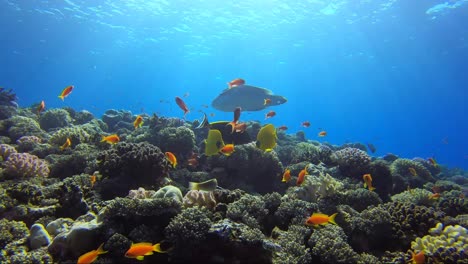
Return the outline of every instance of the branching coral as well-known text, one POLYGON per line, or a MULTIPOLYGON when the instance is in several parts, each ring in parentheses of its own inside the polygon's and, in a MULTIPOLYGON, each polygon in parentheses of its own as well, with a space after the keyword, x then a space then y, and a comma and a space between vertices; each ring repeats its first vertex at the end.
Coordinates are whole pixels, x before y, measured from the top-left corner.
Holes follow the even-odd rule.
POLYGON ((6 173, 12 176, 29 177, 37 176, 42 177, 47 177, 50 171, 47 162, 38 158, 39 157, 26 153, 11 153, 5 163, 5 169, 6 173))

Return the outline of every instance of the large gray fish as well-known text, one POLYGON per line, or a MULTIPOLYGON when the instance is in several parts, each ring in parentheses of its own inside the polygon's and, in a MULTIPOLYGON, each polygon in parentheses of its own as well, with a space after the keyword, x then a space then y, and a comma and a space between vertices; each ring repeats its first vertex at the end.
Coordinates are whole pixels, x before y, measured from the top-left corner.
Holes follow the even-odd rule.
POLYGON ((240 85, 229 89, 225 90, 213 100, 212 105, 215 109, 226 112, 230 112, 234 111, 237 107, 241 107, 243 111, 259 111, 264 109, 269 106, 279 105, 288 101, 285 97, 278 95, 273 95, 271 90, 258 87, 247 85, 240 85), (265 104, 265 99, 270 99, 271 103, 265 104))

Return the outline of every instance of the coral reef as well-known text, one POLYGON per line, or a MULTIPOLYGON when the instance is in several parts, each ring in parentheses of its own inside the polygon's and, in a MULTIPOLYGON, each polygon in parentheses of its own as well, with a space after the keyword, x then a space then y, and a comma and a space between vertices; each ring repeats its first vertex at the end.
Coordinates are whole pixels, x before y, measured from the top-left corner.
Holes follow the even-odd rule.
POLYGON ((163 152, 169 151, 177 155, 188 155, 194 149, 195 143, 195 136, 192 130, 184 126, 178 127, 168 127, 164 128, 160 131, 159 131, 155 145, 159 146, 163 152))
POLYGON ((65 141, 69 138, 72 143, 72 147, 82 143, 96 143, 100 141, 103 134, 103 132, 100 126, 98 121, 93 120, 91 122, 81 125, 70 126, 62 128, 57 131, 53 133, 49 141, 49 143, 59 146, 63 145, 65 141))
POLYGON ((356 148, 348 147, 334 152, 335 160, 337 162, 339 170, 343 175, 347 177, 351 177, 361 179, 362 175, 369 172, 369 168, 371 160, 369 156, 365 151, 356 148))
POLYGON ((424 183, 428 181, 435 181, 430 172, 430 171, 425 168, 421 163, 407 159, 399 158, 392 162, 391 167, 391 172, 394 177, 398 175, 402 177, 405 181, 405 185, 408 186, 408 185, 412 188, 419 187, 423 187, 424 183), (410 172, 414 169, 415 175, 410 172))
POLYGON ((175 186, 169 185, 161 188, 157 191, 154 193, 153 198, 171 198, 181 203, 183 202, 183 198, 181 190, 175 186))
POLYGON ((72 122, 72 119, 67 111, 63 109, 51 109, 46 111, 40 116, 39 121, 40 126, 43 130, 48 131, 49 131, 56 128, 61 128, 69 126, 72 122))
POLYGON ((6 135, 14 142, 23 136, 36 136, 41 138, 45 137, 45 132, 41 129, 39 125, 34 119, 22 116, 15 115, 8 119, 1 121, 0 125, 0 129, 2 135, 6 135))
POLYGON ((117 196, 125 196, 131 188, 135 189, 139 187, 145 188, 157 184, 157 179, 166 176, 169 169, 169 163, 159 148, 148 143, 119 143, 113 148, 102 152, 97 156, 98 164, 98 168, 101 173, 110 178, 104 179, 99 191, 104 199, 110 199, 117 196))
POLYGON ((31 177, 35 176, 42 177, 47 177, 50 171, 47 162, 38 158, 39 157, 26 153, 11 153, 8 157, 7 161, 5 163, 5 171, 8 175, 12 176, 25 177, 31 177))
POLYGON ((7 144, 0 144, 0 156, 4 159, 2 160, 7 160, 11 153, 17 153, 16 149, 12 146, 7 144))
POLYGON ((462 263, 468 259, 468 230, 460 225, 451 226, 447 226, 444 228, 443 224, 439 223, 434 228, 429 229, 429 234, 421 238, 416 238, 416 240, 411 243, 411 248, 417 252, 422 251, 432 259, 439 259, 443 263, 462 263))

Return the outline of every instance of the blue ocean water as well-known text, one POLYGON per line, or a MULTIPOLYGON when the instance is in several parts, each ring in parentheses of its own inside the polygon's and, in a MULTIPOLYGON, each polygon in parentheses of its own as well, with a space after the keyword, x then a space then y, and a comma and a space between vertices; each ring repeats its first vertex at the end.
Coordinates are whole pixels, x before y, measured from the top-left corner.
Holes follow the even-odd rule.
POLYGON ((229 120, 233 115, 205 107, 225 88, 228 81, 240 77, 252 85, 267 88, 289 99, 286 104, 270 108, 278 113, 273 119, 263 120, 267 110, 242 114, 241 121, 257 120, 290 127, 288 133, 304 130, 308 139, 340 144, 347 142, 369 142, 377 147, 376 156, 391 152, 403 157, 434 157, 440 164, 468 169, 468 123, 467 119, 468 71, 468 0, 449 1, 433 0, 346 1, 292 0, 199 1, 179 0, 77 1, 24 1, 0 0, 0 86, 14 89, 23 108, 45 99, 47 108, 70 106, 76 109, 86 109, 99 116, 107 109, 129 109, 136 115, 143 112, 182 117, 183 113, 174 102, 174 97, 189 94, 184 100, 192 110, 187 116, 188 121, 202 117, 199 109, 214 115, 211 120, 229 120), (73 93, 62 102, 57 96, 68 85, 75 85, 73 93), (316 134, 323 129, 329 134, 321 139, 316 134), (304 121, 311 121, 311 127, 303 128, 299 125, 304 121))

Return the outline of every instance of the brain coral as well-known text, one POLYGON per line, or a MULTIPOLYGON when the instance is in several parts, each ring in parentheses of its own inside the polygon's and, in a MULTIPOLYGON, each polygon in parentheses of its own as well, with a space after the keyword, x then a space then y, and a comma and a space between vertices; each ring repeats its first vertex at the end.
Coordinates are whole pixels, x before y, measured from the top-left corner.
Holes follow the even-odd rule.
POLYGON ((13 153, 17 153, 16 149, 14 147, 7 144, 0 144, 0 155, 3 159, 4 160, 8 159, 9 155, 13 153))
POLYGON ((123 142, 116 145, 111 149, 102 152, 97 156, 99 171, 103 174, 111 179, 105 180, 105 184, 102 184, 101 194, 111 198, 117 195, 122 196, 126 195, 130 189, 135 189, 139 187, 146 187, 146 185, 152 185, 156 184, 158 179, 164 177, 169 169, 169 163, 159 148, 148 143, 127 143, 123 142))
POLYGON ((26 153, 13 153, 9 155, 8 159, 5 163, 5 169, 6 173, 12 176, 29 177, 38 176, 43 177, 47 177, 50 171, 49 170, 48 163, 45 161, 40 159, 36 156, 26 153))
POLYGON ((369 156, 365 151, 355 148, 348 147, 335 152, 335 156, 338 167, 340 171, 344 176, 357 178, 361 179, 363 174, 368 173, 371 160, 369 156))

